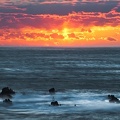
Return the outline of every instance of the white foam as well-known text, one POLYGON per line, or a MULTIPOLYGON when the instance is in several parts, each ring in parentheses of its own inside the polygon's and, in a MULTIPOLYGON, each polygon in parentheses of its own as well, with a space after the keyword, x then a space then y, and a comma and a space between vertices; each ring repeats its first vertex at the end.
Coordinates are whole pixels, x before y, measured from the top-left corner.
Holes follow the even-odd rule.
POLYGON ((53 94, 52 97, 49 93, 43 94, 42 92, 38 93, 31 93, 21 94, 19 93, 14 96, 12 100, 13 102, 12 106, 10 106, 9 110, 23 113, 27 111, 30 113, 34 111, 37 113, 39 113, 38 112, 42 114, 43 112, 44 114, 51 113, 63 113, 61 112, 71 113, 90 110, 109 110, 118 109, 119 111, 120 104, 110 103, 109 102, 106 97, 105 94, 101 94, 90 92, 81 92, 74 90, 75 91, 71 91, 59 92, 54 95, 55 100, 57 100, 60 105, 61 103, 61 106, 55 107, 50 105, 52 100, 53 94))

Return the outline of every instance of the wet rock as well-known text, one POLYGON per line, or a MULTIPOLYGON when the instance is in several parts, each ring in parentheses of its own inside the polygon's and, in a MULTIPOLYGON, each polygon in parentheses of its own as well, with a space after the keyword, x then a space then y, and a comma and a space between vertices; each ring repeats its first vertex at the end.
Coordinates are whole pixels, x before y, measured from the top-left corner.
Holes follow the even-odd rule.
POLYGON ((2 92, 0 94, 3 95, 8 95, 15 94, 15 91, 8 87, 4 87, 2 90, 2 92))
POLYGON ((58 102, 56 101, 54 101, 50 103, 52 104, 50 105, 55 106, 59 106, 58 102))
POLYGON ((118 98, 113 95, 108 95, 109 102, 114 103, 120 103, 120 100, 118 98))
POLYGON ((50 90, 49 88, 49 93, 50 93, 54 94, 55 92, 55 88, 51 88, 50 90))

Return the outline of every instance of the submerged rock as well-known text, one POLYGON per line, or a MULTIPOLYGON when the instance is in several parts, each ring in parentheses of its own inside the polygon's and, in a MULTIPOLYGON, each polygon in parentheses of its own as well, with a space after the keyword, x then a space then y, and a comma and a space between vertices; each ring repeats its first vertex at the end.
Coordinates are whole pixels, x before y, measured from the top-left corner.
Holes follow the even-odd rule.
POLYGON ((120 103, 120 100, 118 98, 113 95, 108 95, 109 102, 114 103, 120 103))
POLYGON ((13 102, 9 99, 6 99, 2 101, 5 103, 11 103, 13 102))
POLYGON ((0 98, 5 99, 11 99, 12 97, 12 95, 8 94, 0 94, 0 98))

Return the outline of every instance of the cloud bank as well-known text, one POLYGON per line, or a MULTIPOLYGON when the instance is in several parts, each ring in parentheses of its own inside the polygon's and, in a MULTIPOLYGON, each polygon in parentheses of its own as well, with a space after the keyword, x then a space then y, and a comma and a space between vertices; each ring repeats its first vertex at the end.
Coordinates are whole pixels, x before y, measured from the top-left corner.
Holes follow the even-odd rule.
POLYGON ((13 0, 1 0, 0 3, 0 45, 3 46, 7 45, 10 46, 46 46, 116 46, 120 45, 120 2, 117 0, 61 0, 27 0, 19 1, 15 0, 13 3, 13 0))

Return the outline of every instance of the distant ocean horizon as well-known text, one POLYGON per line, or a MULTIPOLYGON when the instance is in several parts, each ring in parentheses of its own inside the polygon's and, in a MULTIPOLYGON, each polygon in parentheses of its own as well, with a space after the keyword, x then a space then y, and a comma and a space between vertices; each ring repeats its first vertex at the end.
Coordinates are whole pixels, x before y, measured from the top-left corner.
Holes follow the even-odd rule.
POLYGON ((109 94, 115 95, 116 97, 120 99, 120 47, 85 47, 81 48, 77 47, 0 47, 0 89, 7 86, 15 90, 16 94, 13 96, 11 105, 7 105, 3 103, 3 99, 0 99, 0 119, 11 120, 19 120, 23 119, 30 120, 36 119, 34 120, 120 120, 120 104, 113 103, 109 103, 107 96, 109 94), (53 98, 61 104, 61 106, 52 106, 50 105, 53 98), (53 87, 54 87, 56 91, 55 95, 51 95, 48 90, 53 87))

